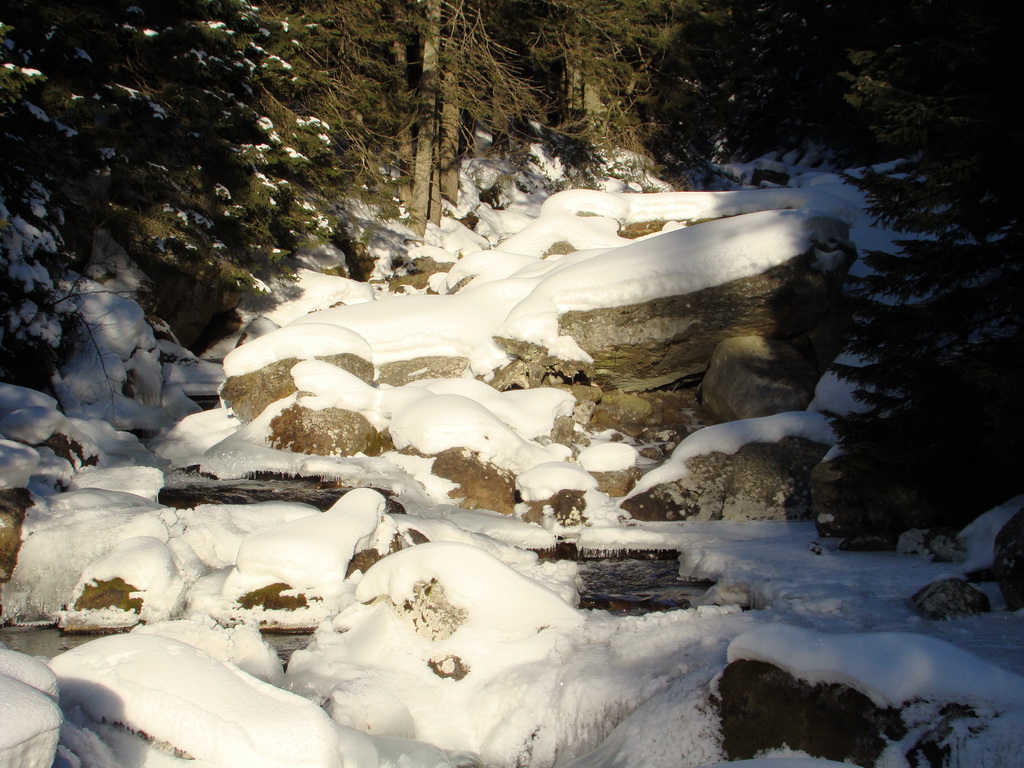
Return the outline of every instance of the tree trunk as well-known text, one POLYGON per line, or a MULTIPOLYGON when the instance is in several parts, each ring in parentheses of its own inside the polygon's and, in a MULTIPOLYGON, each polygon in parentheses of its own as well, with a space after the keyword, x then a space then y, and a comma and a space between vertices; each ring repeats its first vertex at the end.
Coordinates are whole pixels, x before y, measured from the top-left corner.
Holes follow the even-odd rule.
POLYGON ((435 167, 435 153, 438 131, 438 107, 440 87, 440 74, 438 48, 441 24, 441 9, 440 0, 426 0, 427 25, 422 42, 422 71, 419 87, 420 117, 417 131, 412 196, 410 208, 413 228, 420 235, 424 235, 430 214, 432 172, 435 167))
POLYGON ((444 99, 441 110, 440 179, 440 195, 454 205, 458 205, 459 183, 459 164, 458 157, 460 130, 460 110, 453 99, 447 97, 452 86, 445 77, 444 99))

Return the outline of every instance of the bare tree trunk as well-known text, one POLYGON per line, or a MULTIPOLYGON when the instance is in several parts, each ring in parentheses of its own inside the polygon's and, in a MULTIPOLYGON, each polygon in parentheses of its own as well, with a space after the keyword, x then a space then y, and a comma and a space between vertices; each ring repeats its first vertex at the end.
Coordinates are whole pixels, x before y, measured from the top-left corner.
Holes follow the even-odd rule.
POLYGON ((426 0, 427 25, 422 44, 422 72, 419 86, 420 106, 420 117, 417 135, 412 195, 410 208, 413 219, 413 229, 420 235, 424 234, 430 214, 431 190, 438 131, 438 107, 440 87, 440 79, 438 47, 441 24, 441 0, 426 0))
MULTIPOLYGON (((399 130, 397 137, 398 169, 400 175, 399 196, 402 203, 408 208, 412 207, 413 190, 412 177, 414 162, 414 145, 411 124, 405 123, 399 130)), ((393 45, 396 66, 404 73, 408 71, 409 64, 405 42, 397 40, 393 45)))
POLYGON ((460 130, 460 111, 454 99, 449 97, 451 86, 446 76, 445 83, 448 87, 442 89, 444 98, 441 111, 440 178, 440 195, 454 205, 458 205, 459 183, 459 163, 458 158, 460 130))

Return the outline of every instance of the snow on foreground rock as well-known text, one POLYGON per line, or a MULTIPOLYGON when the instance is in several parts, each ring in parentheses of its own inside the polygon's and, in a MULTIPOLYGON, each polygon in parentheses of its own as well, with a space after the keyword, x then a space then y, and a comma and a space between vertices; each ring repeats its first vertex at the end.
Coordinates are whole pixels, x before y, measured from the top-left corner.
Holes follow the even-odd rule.
POLYGON ((55 657, 50 663, 59 680, 61 706, 66 713, 80 707, 83 723, 114 723, 169 745, 198 760, 223 768, 330 768, 376 766, 376 751, 363 737, 336 726, 321 708, 302 698, 265 683, 182 642, 161 636, 134 633, 99 639, 55 657))
POLYGON ((63 717, 56 701, 58 680, 42 661, 7 649, 0 643, 0 766, 15 768, 49 768, 53 762, 63 717))
POLYGON ((770 663, 811 684, 836 683, 851 687, 865 694, 878 706, 898 707, 916 699, 962 703, 977 707, 989 707, 998 712, 1024 709, 1024 677, 1009 672, 940 639, 905 632, 861 633, 846 635, 827 635, 784 624, 772 624, 757 628, 734 639, 729 645, 728 662, 743 659, 770 663))
POLYGON ((549 766, 594 748, 624 715, 690 664, 723 654, 725 648, 717 639, 700 644, 700 632, 716 634, 733 621, 746 622, 735 608, 708 607, 691 612, 620 618, 579 612, 558 596, 473 546, 434 542, 399 552, 372 566, 360 584, 357 595, 362 601, 319 630, 309 649, 294 653, 285 679, 288 688, 321 701, 336 721, 364 732, 419 739, 450 750, 475 752, 485 764, 549 766))

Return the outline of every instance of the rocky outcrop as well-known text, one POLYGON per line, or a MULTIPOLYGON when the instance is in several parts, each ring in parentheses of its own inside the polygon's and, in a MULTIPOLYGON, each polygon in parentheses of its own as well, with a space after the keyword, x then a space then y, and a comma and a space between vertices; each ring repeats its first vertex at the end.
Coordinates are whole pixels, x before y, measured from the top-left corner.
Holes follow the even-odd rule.
MULTIPOLYGON (((255 371, 227 378, 220 392, 221 399, 243 423, 249 423, 269 405, 296 392, 297 388, 289 371, 301 361, 296 358, 287 358, 269 364, 255 371)), ((349 372, 368 383, 373 381, 374 373, 373 364, 350 352, 316 358, 349 372)))
POLYGON ((732 281, 685 295, 661 298, 639 304, 582 311, 571 311, 559 316, 559 333, 570 336, 594 359, 592 379, 601 386, 632 390, 653 389, 705 373, 716 345, 732 337, 757 336, 786 339, 810 332, 829 312, 837 301, 846 270, 820 271, 814 252, 796 257, 761 274, 732 281))
POLYGON ((626 499, 619 505, 635 519, 647 521, 669 520, 799 520, 811 517, 810 477, 813 467, 819 463, 830 447, 799 437, 786 437, 776 443, 748 443, 733 454, 715 452, 686 459, 687 475, 672 482, 661 484, 626 499))
POLYGON ((817 532, 823 537, 848 539, 854 548, 866 549, 857 543, 862 540, 874 549, 894 549, 901 533, 910 529, 925 529, 930 527, 936 518, 935 510, 912 488, 884 482, 858 472, 848 456, 843 455, 814 467, 811 477, 811 489, 817 532))
POLYGON ((701 399, 705 416, 716 423, 771 415, 784 412, 804 410, 812 400, 819 375, 816 367, 804 358, 789 342, 757 336, 744 336, 724 340, 715 349, 700 389, 701 399))
POLYGON ((934 582, 924 587, 911 597, 911 602, 915 608, 929 618, 939 620, 964 615, 971 615, 989 612, 991 608, 988 597, 962 579, 950 578, 934 582))
POLYGON ((362 414, 338 408, 310 409, 296 403, 285 409, 271 420, 269 442, 273 447, 299 453, 329 456, 378 455, 391 448, 388 438, 378 432, 362 414))
POLYGON ((1014 515, 1003 527, 995 538, 994 556, 992 570, 1009 610, 1014 611, 1024 608, 1024 509, 1014 515))
POLYGON ((723 750, 730 761, 751 759, 765 751, 787 747, 816 757, 864 766, 873 766, 886 747, 903 736, 906 730, 897 710, 878 707, 863 693, 839 684, 811 685, 768 663, 751 660, 739 660, 727 665, 717 682, 717 694, 711 702, 720 719, 723 750))

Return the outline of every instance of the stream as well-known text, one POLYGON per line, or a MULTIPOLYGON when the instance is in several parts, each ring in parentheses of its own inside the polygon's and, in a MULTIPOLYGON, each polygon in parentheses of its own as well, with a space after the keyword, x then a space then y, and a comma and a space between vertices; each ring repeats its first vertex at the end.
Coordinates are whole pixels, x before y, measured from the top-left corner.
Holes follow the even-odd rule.
MULTIPOLYGON (((640 615, 651 612, 686 609, 712 585, 708 583, 683 582, 678 576, 678 561, 675 552, 625 552, 614 558, 589 559, 570 545, 554 553, 541 553, 546 557, 578 558, 581 610, 602 610, 621 615, 640 615)), ((159 500, 165 507, 192 508, 200 504, 247 504, 265 501, 298 501, 326 510, 350 489, 311 479, 270 477, 224 482, 196 476, 186 476, 161 490, 159 500)), ((51 625, 0 626, 0 642, 15 650, 29 655, 50 658, 94 639, 92 634, 67 634, 51 625)), ((300 633, 268 633, 263 635, 285 665, 293 652, 308 646, 310 634, 300 633)))

